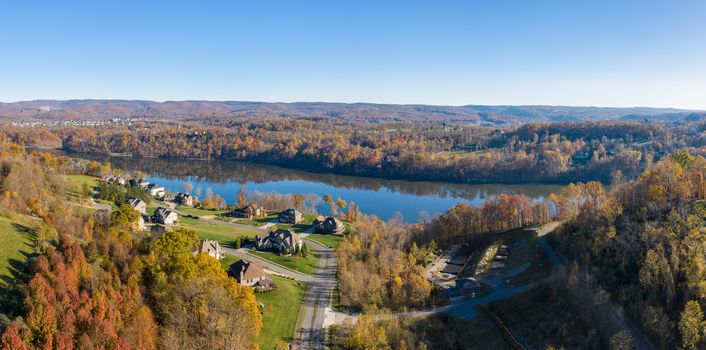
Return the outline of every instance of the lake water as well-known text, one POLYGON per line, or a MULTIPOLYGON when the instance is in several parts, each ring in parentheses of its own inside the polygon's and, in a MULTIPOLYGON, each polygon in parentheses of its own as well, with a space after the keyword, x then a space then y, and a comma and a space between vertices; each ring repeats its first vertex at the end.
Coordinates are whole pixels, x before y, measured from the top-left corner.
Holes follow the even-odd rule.
MULTIPOLYGON (((98 158, 90 157, 99 160, 108 160, 117 168, 134 172, 142 172, 148 181, 165 186, 166 190, 175 192, 184 191, 185 183, 191 183, 194 189, 192 193, 206 193, 207 189, 221 196, 230 204, 236 202, 237 195, 242 184, 249 191, 274 192, 285 194, 314 194, 318 196, 329 194, 357 204, 362 212, 375 215, 386 220, 399 213, 409 222, 415 222, 423 211, 431 215, 442 213, 459 202, 465 202, 474 206, 481 206, 486 199, 505 193, 522 193, 535 200, 542 200, 551 193, 558 193, 564 187, 560 185, 546 185, 528 184, 518 185, 496 184, 485 184, 477 185, 457 183, 392 180, 317 173, 271 166, 233 161, 216 161, 177 159, 106 157, 98 158)), ((330 210, 323 203, 316 207, 320 213, 326 213, 330 210)))

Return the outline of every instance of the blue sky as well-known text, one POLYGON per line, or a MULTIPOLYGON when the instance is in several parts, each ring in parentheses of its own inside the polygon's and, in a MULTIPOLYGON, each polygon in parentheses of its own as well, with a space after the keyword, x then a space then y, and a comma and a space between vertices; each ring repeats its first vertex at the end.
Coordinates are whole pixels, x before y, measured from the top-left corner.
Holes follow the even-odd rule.
POLYGON ((36 99, 105 98, 167 100, 198 99, 221 100, 365 102, 445 104, 548 104, 618 106, 664 106, 706 109, 706 1, 398 1, 163 1, 0 1, 0 102, 36 99))

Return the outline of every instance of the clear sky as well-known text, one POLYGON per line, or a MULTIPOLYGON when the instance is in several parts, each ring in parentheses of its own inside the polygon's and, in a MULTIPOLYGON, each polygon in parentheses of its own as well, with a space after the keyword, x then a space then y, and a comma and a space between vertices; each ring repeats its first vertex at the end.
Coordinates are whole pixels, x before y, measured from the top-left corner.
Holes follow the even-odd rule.
POLYGON ((706 109, 706 0, 654 1, 492 0, 472 1, 304 1, 94 1, 0 1, 0 102, 36 99, 104 98, 166 100, 198 99, 223 100, 363 102, 446 104, 543 104, 621 106, 655 106, 706 109))

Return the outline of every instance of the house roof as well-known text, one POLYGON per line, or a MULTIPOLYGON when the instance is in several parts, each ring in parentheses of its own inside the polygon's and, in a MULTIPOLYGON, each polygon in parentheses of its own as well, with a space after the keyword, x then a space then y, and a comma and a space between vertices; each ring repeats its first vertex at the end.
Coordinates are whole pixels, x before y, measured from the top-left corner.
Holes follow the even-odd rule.
POLYGON ((242 279, 251 279, 258 278, 263 276, 267 277, 262 267, 258 263, 248 262, 240 260, 233 264, 229 268, 231 273, 240 278, 240 272, 243 271, 242 279))
POLYGON ((265 288, 273 288, 276 286, 273 280, 272 280, 268 277, 265 278, 256 282, 255 285, 255 286, 265 288))
POLYGON ((135 198, 128 198, 126 201, 126 203, 134 208, 138 206, 139 205, 147 205, 141 199, 135 198))
POLYGON ((207 253, 211 251, 217 252, 220 251, 220 246, 218 242, 214 240, 201 240, 199 246, 198 252, 201 253, 207 253))
POLYGON ((243 207, 235 209, 234 211, 242 212, 255 211, 260 209, 261 211, 262 207, 263 206, 261 206, 255 202, 253 202, 243 207))
POLYGON ((256 237, 258 240, 258 242, 265 242, 268 240, 276 244, 284 244, 285 247, 292 247, 295 243, 297 239, 298 241, 299 236, 286 229, 278 229, 268 233, 268 235, 261 238, 256 237))
POLYGON ((157 217, 166 218, 172 214, 175 214, 170 210, 168 209, 163 207, 159 207, 155 212, 154 216, 155 215, 157 217))
POLYGON ((334 217, 330 216, 325 219, 325 222, 335 225, 337 227, 341 227, 343 226, 343 222, 340 220, 334 217))
POLYGON ((298 214, 300 214, 300 212, 295 209, 290 208, 278 213, 281 215, 291 215, 295 216, 298 214))

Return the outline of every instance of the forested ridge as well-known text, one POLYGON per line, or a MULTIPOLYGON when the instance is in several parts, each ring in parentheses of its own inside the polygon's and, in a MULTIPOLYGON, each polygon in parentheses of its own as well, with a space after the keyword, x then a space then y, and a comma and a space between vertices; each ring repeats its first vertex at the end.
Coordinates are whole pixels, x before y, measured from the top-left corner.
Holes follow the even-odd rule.
POLYGON ((695 157, 687 152, 679 152, 663 159, 634 181, 616 184, 612 191, 582 202, 580 211, 567 221, 555 239, 562 249, 573 261, 568 286, 580 284, 600 291, 624 307, 627 313, 661 348, 670 349, 679 344, 685 349, 703 348, 706 344, 703 337, 704 325, 703 308, 706 304, 706 187, 704 177, 706 173, 706 160, 700 156, 695 157))
POLYGON ((609 183, 618 169, 623 177, 634 178, 655 161, 669 153, 686 147, 699 154, 706 143, 704 124, 694 123, 669 124, 607 121, 595 122, 534 123, 512 128, 499 129, 476 126, 437 124, 377 123, 272 118, 223 118, 192 121, 139 121, 127 126, 107 125, 92 127, 9 127, 4 132, 15 142, 28 146, 50 143, 59 144, 69 151, 93 154, 124 154, 139 157, 175 157, 242 160, 311 170, 363 176, 472 182, 547 182, 564 183, 596 180, 609 183))
MULTIPOLYGON (((474 144, 472 154, 523 154, 538 166, 568 162, 562 176, 583 169, 601 169, 612 182, 610 190, 598 181, 576 182, 541 202, 533 202, 523 195, 502 195, 491 198, 478 208, 460 204, 441 215, 412 225, 394 219, 387 222, 362 214, 351 220, 351 230, 337 248, 340 303, 365 314, 435 306, 435 292, 423 271, 438 248, 454 242, 469 242, 489 234, 554 221, 563 222, 550 238, 569 263, 555 278, 559 281, 538 295, 561 296, 563 304, 575 318, 559 329, 575 329, 577 324, 589 325, 598 334, 576 343, 562 337, 560 344, 600 348, 616 342, 634 343, 612 316, 622 315, 660 348, 704 349, 706 279, 706 160, 702 157, 703 124, 671 125, 611 122, 528 125, 501 133, 494 130, 459 127, 430 127, 416 132, 399 127, 384 130, 364 129, 325 133, 306 120, 292 124, 266 120, 244 126, 216 120, 210 127, 176 123, 148 128, 49 128, 38 133, 43 139, 56 137, 68 148, 85 152, 124 152, 147 156, 172 156, 256 160, 260 155, 287 160, 297 159, 306 150, 319 150, 307 155, 312 162, 328 158, 332 167, 343 164, 356 168, 361 158, 350 157, 347 164, 338 162, 345 149, 355 148, 359 157, 370 152, 386 159, 392 149, 416 171, 421 157, 431 167, 440 155, 461 144, 474 144), (568 159, 591 149, 587 162, 575 165, 568 159), (413 159, 404 146, 412 145, 424 156, 413 159), (539 149, 544 158, 536 160, 539 149)), ((124 207, 109 215, 88 215, 63 204, 66 189, 58 174, 99 174, 112 171, 109 165, 26 151, 10 141, 32 144, 40 141, 24 128, 3 129, 1 186, 4 193, 0 205, 5 215, 30 215, 42 220, 23 289, 5 291, 2 345, 7 349, 65 345, 92 347, 110 344, 134 348, 190 348, 209 345, 227 348, 251 347, 261 321, 251 292, 230 281, 215 260, 189 253, 197 237, 187 230, 172 231, 153 242, 131 230, 136 212, 124 207), (230 327, 208 322, 195 309, 217 311, 230 327), (207 322, 204 333, 192 335, 193 322, 207 322), (218 333, 219 345, 210 343, 218 333)), ((346 340, 356 345, 369 340, 383 348, 404 345, 415 349, 426 341, 399 327, 419 327, 414 324, 396 324, 393 335, 363 315, 346 340)), ((470 157, 449 156, 448 165, 470 157)))
MULTIPOLYGON (((394 220, 386 223, 364 219, 354 225, 359 230, 340 244, 341 299, 368 312, 378 313, 382 310, 400 310, 429 305, 433 294, 423 277, 422 267, 437 244, 444 245, 455 242, 469 242, 492 233, 552 221, 562 222, 550 238, 569 263, 557 271, 550 284, 534 293, 536 303, 561 303, 571 319, 550 321, 532 332, 533 339, 545 339, 569 348, 579 347, 624 349, 631 348, 641 340, 633 337, 643 334, 658 348, 706 349, 704 308, 706 301, 706 159, 682 150, 663 158, 632 181, 618 178, 609 191, 599 182, 570 184, 560 193, 541 203, 530 203, 522 195, 504 195, 488 201, 480 208, 460 204, 438 217, 402 229, 394 220), (580 338, 565 333, 570 329, 574 332, 590 332, 580 338), (410 299, 405 290, 420 291, 410 299)), ((339 340, 345 349, 363 344, 394 348, 405 342, 407 348, 425 348, 429 340, 414 333, 415 322, 376 322, 362 317, 353 327, 344 330, 339 340)), ((444 333, 436 342, 454 342, 458 334, 444 333)))

